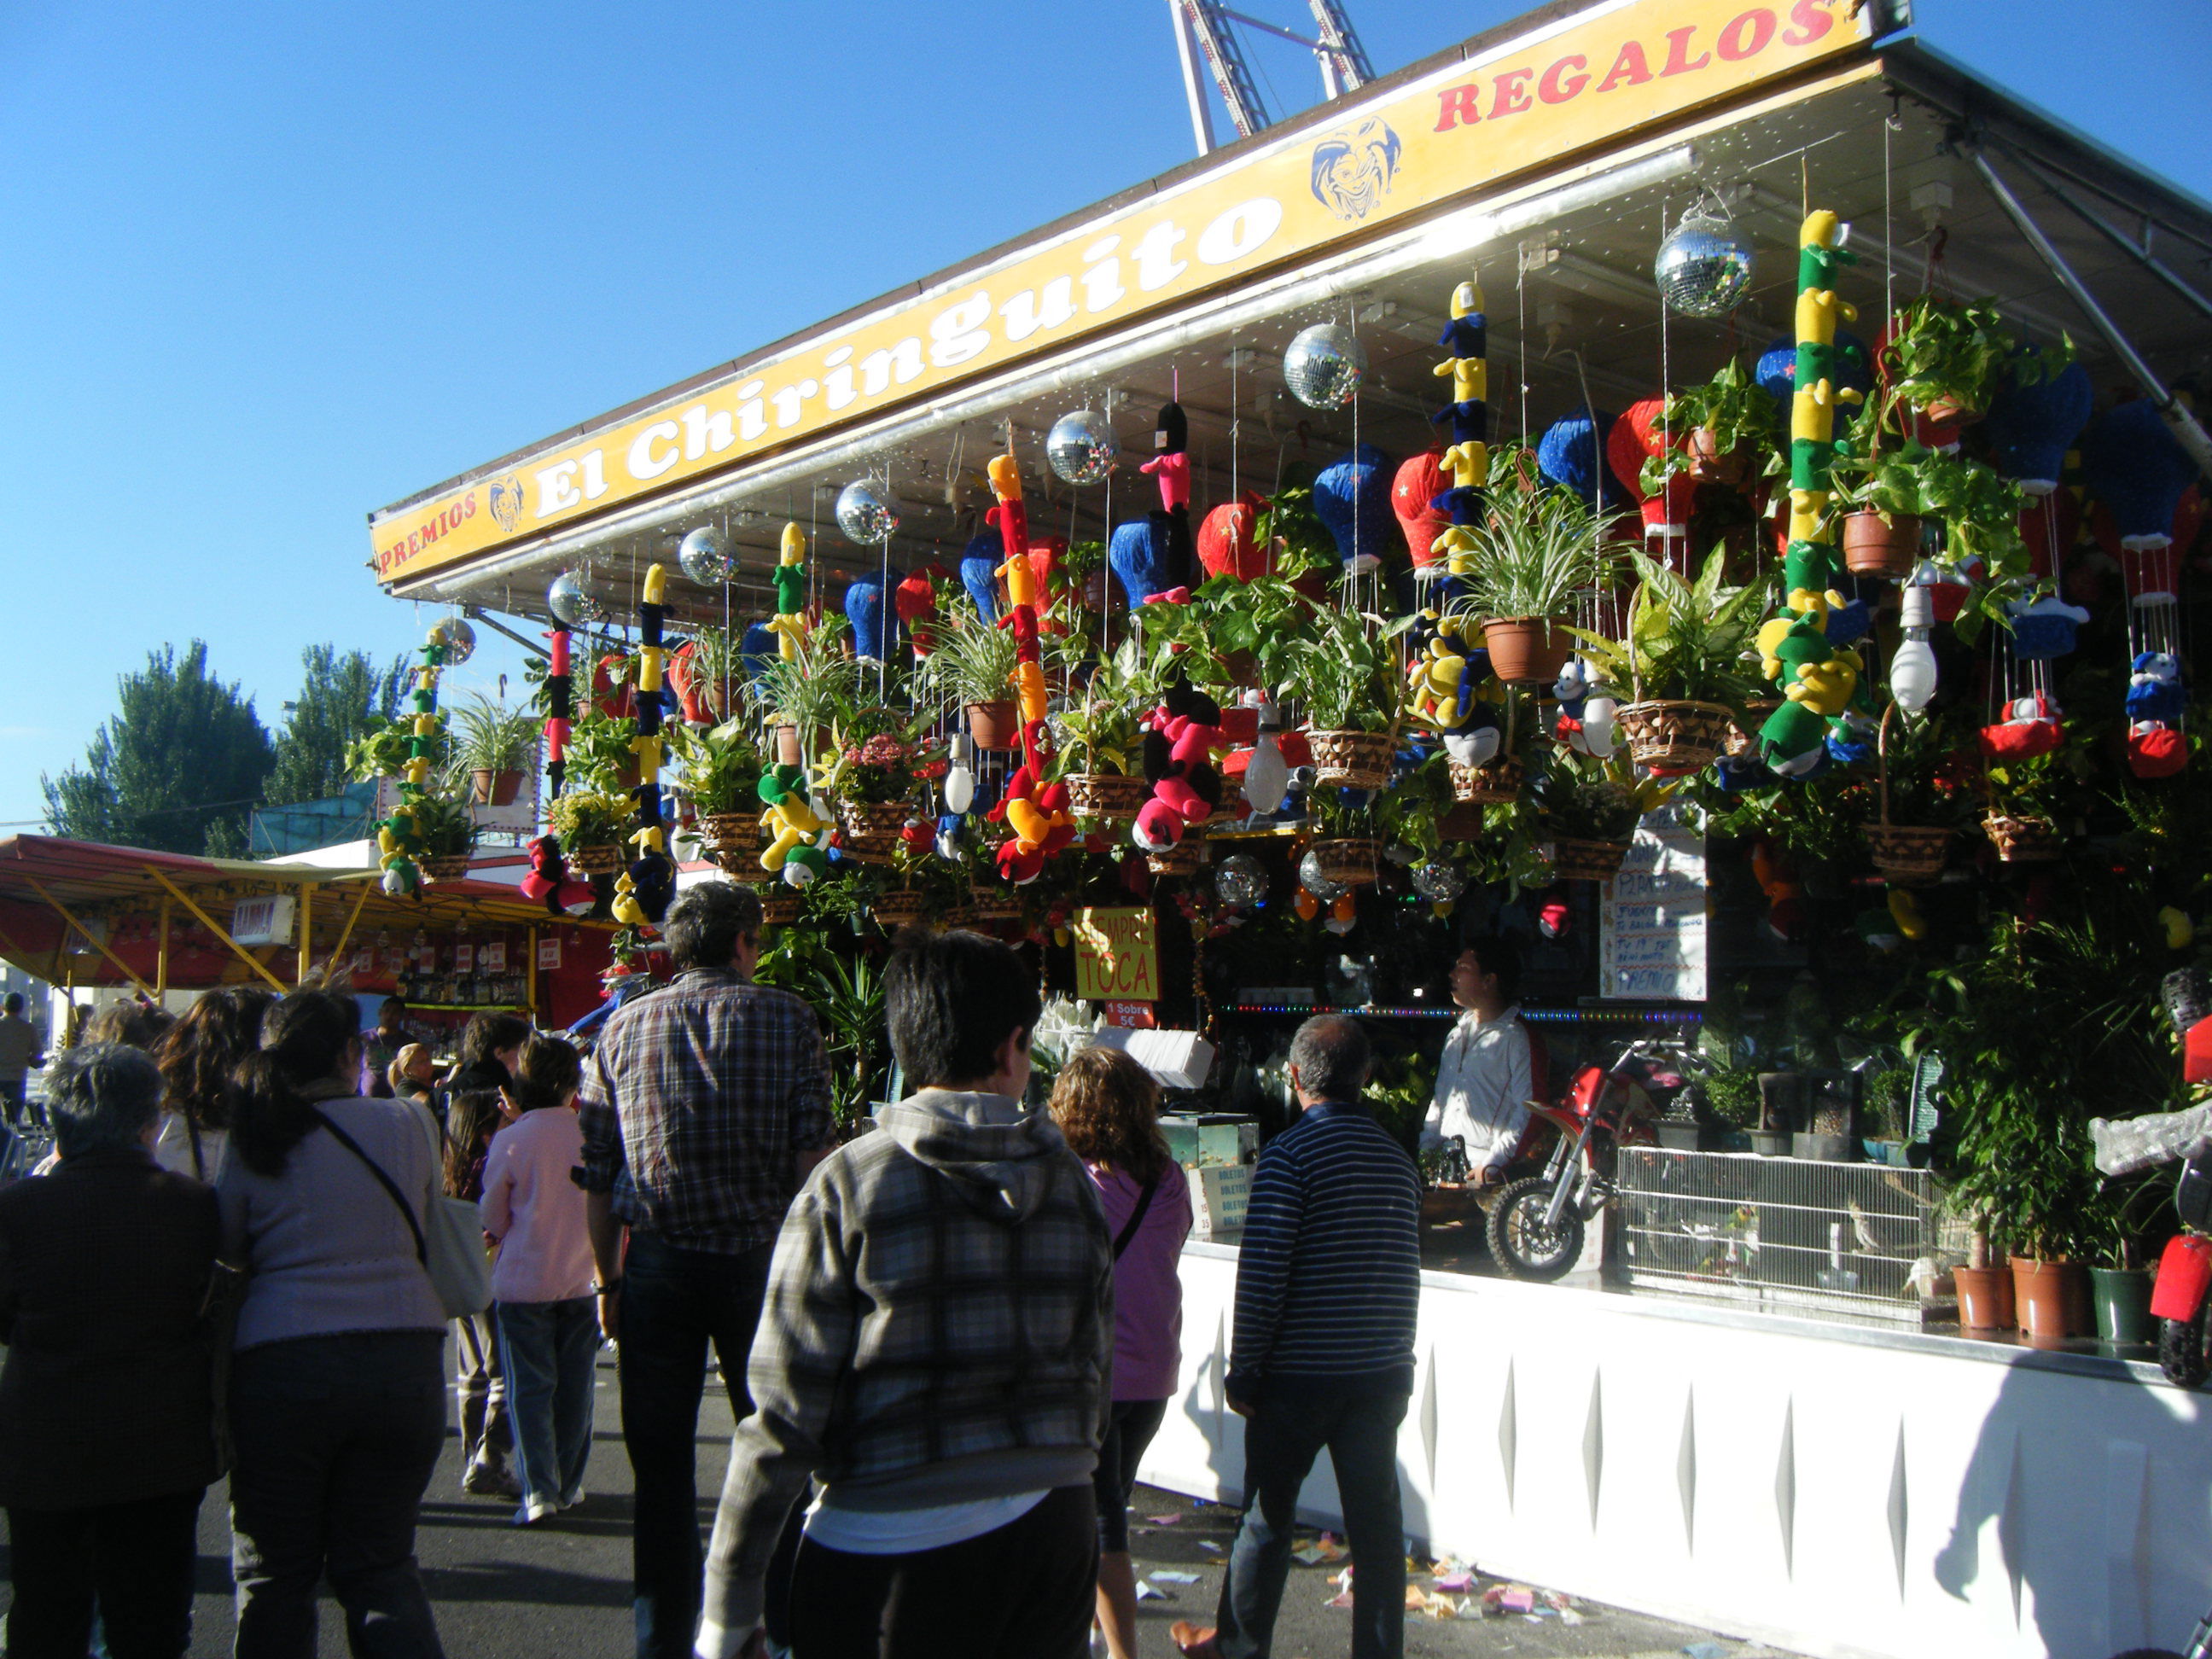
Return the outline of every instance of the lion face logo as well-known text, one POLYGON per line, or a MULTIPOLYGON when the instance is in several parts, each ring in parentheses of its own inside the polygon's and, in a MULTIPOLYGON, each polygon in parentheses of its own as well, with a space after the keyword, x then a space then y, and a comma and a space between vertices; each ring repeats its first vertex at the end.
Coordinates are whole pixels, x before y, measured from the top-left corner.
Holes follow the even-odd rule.
POLYGON ((488 492, 488 504, 491 515, 502 531, 511 533, 518 528, 521 520, 524 501, 524 489, 521 480, 514 475, 508 475, 490 483, 488 492))
POLYGON ((1347 222, 1364 219, 1391 188, 1401 149, 1401 139, 1382 119, 1366 119, 1349 133, 1334 133, 1317 142, 1312 155, 1310 187, 1314 197, 1338 219, 1347 222))

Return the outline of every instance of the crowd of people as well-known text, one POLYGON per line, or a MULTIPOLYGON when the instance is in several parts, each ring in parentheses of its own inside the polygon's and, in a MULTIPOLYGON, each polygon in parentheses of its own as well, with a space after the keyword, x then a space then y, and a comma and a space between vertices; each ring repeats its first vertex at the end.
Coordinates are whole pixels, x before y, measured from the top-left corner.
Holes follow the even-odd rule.
MULTIPOLYGON (((198 1520, 206 1488, 227 1474, 240 1656, 301 1659, 316 1652, 319 1587, 328 1583, 355 1655, 417 1659, 443 1652, 414 1550, 418 1512, 445 1445, 450 1338, 465 1492, 512 1501, 514 1525, 538 1527, 586 1498, 598 1350, 612 1342, 634 1492, 633 1570, 639 1659, 906 1659, 943 1653, 1037 1659, 1139 1650, 1127 1517, 1138 1467, 1180 1385, 1179 1255, 1193 1223, 1189 1190, 1159 1131, 1158 1086, 1127 1055, 1101 1046, 1070 1056, 1041 1111, 1029 1106, 1036 977, 1010 947, 966 932, 902 936, 886 968, 889 1040, 911 1091, 841 1141, 819 1022, 800 999, 755 982, 762 912, 750 889, 710 883, 682 895, 664 925, 675 981, 614 1011, 587 1054, 512 1016, 477 1015, 442 1079, 387 1006, 366 1033, 354 998, 329 990, 211 992, 175 1021, 153 1009, 103 1009, 45 1079, 56 1156, 0 1194, 0 1487, 11 1540, 10 1659, 173 1659, 189 1646, 198 1520), (711 1351, 739 1421, 709 1543, 699 1536, 695 1442, 711 1351)), ((1214 1627, 1176 1626, 1187 1654, 1248 1659, 1269 1653, 1297 1490, 1323 1446, 1334 1459, 1355 1565, 1354 1659, 1401 1653, 1404 1577, 1394 1442, 1411 1387, 1420 1190, 1412 1162, 1359 1104, 1369 1051, 1356 1022, 1324 1016, 1298 1031, 1289 1070, 1304 1114, 1261 1155, 1240 1270, 1228 1403, 1246 1419, 1247 1494, 1214 1627)))

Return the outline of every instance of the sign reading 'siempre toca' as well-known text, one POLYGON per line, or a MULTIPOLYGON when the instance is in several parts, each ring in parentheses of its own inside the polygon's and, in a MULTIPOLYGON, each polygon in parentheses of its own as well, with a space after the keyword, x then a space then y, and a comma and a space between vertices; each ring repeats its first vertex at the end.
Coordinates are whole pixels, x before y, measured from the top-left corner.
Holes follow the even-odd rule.
POLYGON ((819 336, 647 412, 528 457, 500 475, 373 518, 372 537, 380 580, 414 579, 500 545, 733 466, 750 456, 921 397, 1273 267, 1403 216, 1855 48, 1867 35, 1849 0, 1619 0, 1572 15, 1367 104, 1348 103, 1335 122, 1255 149, 1156 195, 819 336))

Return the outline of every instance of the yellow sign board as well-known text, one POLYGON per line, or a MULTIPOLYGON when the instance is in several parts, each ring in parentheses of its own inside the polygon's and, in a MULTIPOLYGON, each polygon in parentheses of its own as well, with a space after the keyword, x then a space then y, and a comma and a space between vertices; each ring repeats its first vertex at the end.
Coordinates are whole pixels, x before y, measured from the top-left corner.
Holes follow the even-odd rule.
POLYGON ((377 577, 386 583, 414 579, 493 548, 729 468, 755 455, 875 414, 1258 274, 1491 182, 1534 168, 1856 48, 1867 36, 1850 0, 1623 0, 1554 22, 1301 132, 923 294, 799 344, 778 357, 588 436, 546 449, 495 477, 376 518, 371 525, 377 577))
POLYGON ((1159 976, 1155 919, 1150 908, 1085 908, 1077 913, 1074 927, 1078 997, 1093 1000, 1158 1001, 1159 976))

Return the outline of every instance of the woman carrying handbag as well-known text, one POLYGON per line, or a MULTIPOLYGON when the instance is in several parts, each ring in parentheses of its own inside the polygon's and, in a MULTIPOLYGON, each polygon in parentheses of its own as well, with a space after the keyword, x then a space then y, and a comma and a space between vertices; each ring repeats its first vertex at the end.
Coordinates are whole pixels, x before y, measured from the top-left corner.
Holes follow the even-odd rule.
POLYGON ((317 1650, 317 1583, 325 1573, 345 1613, 349 1649, 365 1659, 441 1659, 442 1651, 413 1553, 417 1511, 443 1443, 446 1419, 442 1345, 450 1309, 433 1276, 432 1237, 445 1237, 434 1144, 416 1107, 357 1096, 362 1037, 351 1000, 307 990, 276 1001, 263 1021, 260 1049, 234 1068, 230 1152, 217 1185, 226 1254, 250 1275, 239 1314, 228 1401, 236 1459, 231 1486, 239 1659, 311 1659, 317 1650))

